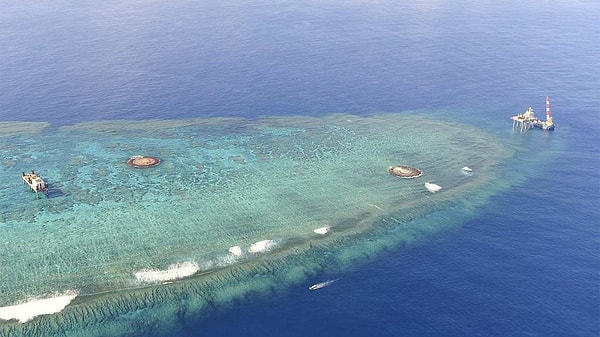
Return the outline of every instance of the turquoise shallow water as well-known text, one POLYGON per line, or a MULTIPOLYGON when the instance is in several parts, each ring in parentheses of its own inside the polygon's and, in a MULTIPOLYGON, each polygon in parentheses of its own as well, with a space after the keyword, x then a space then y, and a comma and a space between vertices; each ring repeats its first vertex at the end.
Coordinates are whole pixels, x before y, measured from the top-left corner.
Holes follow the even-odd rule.
POLYGON ((413 240, 422 234, 444 228, 473 212, 474 205, 483 203, 488 195, 504 186, 498 178, 499 162, 512 155, 492 137, 470 126, 426 118, 418 115, 384 114, 361 117, 337 114, 324 117, 273 117, 251 121, 244 119, 214 119, 92 122, 57 128, 5 122, 1 186, 3 245, 7 262, 2 265, 2 306, 73 292, 79 296, 62 314, 37 318, 28 325, 33 327, 86 313, 86 324, 107 318, 101 310, 109 310, 113 319, 137 310, 158 310, 166 298, 187 288, 210 287, 196 296, 194 306, 180 302, 181 309, 196 312, 211 302, 223 303, 253 291, 304 281, 308 275, 326 269, 343 268, 384 248, 413 240), (37 199, 20 181, 20 172, 33 167, 50 182, 50 197, 37 199), (163 162, 155 168, 134 169, 124 163, 131 155, 157 155, 163 162), (422 178, 398 179, 387 172, 388 167, 399 164, 415 166, 424 171, 422 178), (443 187, 435 195, 424 186, 428 181, 443 187), (316 234, 315 229, 327 227, 328 234, 316 234), (132 297, 131 303, 123 306, 122 296, 132 297), (469 165, 474 171, 468 174, 461 169, 469 165), (162 284, 190 276, 186 281, 162 284), (30 149, 26 154, 20 151, 25 145, 30 149), (240 247, 235 255, 228 249, 240 247), (23 134, 22 129, 37 131, 23 134))

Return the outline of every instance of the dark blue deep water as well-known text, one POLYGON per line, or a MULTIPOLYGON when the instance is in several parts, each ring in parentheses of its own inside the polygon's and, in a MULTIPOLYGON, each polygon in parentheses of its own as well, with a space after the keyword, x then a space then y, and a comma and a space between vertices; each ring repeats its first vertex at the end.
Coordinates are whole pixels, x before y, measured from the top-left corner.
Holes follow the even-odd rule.
POLYGON ((303 284, 271 297, 250 296, 234 308, 219 308, 194 322, 184 322, 171 336, 600 336, 600 99, 600 4, 596 1, 367 1, 246 1, 218 3, 205 1, 38 1, 30 3, 4 0, 0 2, 0 121, 47 121, 56 126, 91 120, 173 118, 217 116, 318 115, 339 112, 361 114, 415 110, 431 111, 443 118, 473 124, 507 137, 521 137, 531 151, 544 151, 544 142, 565 144, 553 149, 548 162, 526 175, 528 180, 495 196, 462 225, 424 238, 413 244, 380 254, 377 258, 337 275, 339 282, 318 292, 308 292, 303 284), (536 130, 523 135, 511 133, 509 116, 530 105, 542 113, 545 95, 550 95, 557 129, 552 133, 536 130))

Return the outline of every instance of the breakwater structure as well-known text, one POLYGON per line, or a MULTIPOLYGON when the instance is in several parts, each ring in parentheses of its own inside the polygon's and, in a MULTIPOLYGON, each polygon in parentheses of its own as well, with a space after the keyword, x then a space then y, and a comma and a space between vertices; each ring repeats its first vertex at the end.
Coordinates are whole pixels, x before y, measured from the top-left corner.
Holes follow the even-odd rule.
POLYGON ((536 117, 532 107, 529 107, 525 112, 511 117, 513 121, 513 129, 516 128, 520 129, 521 132, 524 132, 535 127, 545 130, 554 130, 555 128, 551 114, 550 109, 550 101, 549 96, 546 96, 546 120, 542 120, 536 117))

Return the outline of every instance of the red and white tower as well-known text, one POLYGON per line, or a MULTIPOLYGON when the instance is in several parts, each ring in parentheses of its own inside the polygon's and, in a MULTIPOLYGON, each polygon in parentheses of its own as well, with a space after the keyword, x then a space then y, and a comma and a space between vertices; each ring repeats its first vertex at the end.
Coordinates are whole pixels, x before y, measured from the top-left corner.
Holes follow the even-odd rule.
POLYGON ((546 96, 546 120, 549 120, 551 118, 550 105, 550 101, 549 96, 546 96))

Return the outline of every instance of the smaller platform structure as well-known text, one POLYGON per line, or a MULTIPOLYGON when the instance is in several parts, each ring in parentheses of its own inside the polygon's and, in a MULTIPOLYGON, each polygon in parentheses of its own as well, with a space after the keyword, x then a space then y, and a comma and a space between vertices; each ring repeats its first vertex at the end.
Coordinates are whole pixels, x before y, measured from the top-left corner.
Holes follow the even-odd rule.
POLYGON ((24 183, 28 184, 32 191, 36 193, 42 192, 46 194, 47 196, 48 192, 48 184, 43 180, 41 176, 37 175, 33 169, 30 173, 28 173, 22 172, 22 178, 24 181, 24 183))

